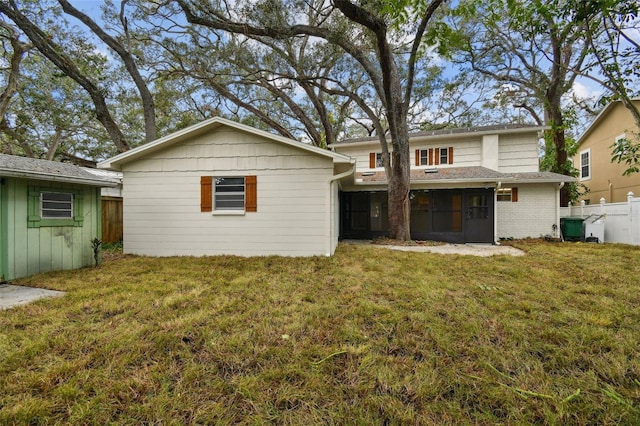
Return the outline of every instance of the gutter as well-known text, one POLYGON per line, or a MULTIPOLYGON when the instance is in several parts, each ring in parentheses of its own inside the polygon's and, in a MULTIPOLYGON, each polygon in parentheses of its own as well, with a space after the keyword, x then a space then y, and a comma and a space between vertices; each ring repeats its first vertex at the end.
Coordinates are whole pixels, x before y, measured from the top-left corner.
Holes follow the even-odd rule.
POLYGON ((333 183, 341 179, 349 176, 355 173, 356 165, 354 159, 351 159, 351 168, 346 171, 333 176, 326 181, 329 187, 328 195, 329 199, 327 204, 330 210, 328 216, 327 225, 328 244, 325 251, 325 256, 330 257, 332 253, 331 254, 331 250, 332 242, 334 221, 333 212, 333 201, 331 188, 333 183))
POLYGON ((12 177, 53 181, 58 182, 80 184, 102 187, 116 187, 117 183, 110 181, 100 179, 96 179, 58 175, 44 173, 30 172, 23 172, 12 170, 0 170, 0 176, 12 177))

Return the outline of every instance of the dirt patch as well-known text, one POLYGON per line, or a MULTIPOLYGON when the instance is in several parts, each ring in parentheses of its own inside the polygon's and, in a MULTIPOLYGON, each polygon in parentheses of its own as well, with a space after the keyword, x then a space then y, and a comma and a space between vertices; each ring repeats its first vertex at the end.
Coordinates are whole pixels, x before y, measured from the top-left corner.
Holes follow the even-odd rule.
POLYGON ((371 246, 401 251, 425 252, 443 254, 450 254, 467 255, 485 257, 500 255, 523 256, 526 252, 508 245, 474 244, 453 244, 429 241, 424 244, 415 241, 409 242, 402 241, 395 245, 396 240, 383 239, 373 240, 350 240, 345 242, 353 244, 370 244, 371 246), (386 243, 376 242, 380 240, 386 243))

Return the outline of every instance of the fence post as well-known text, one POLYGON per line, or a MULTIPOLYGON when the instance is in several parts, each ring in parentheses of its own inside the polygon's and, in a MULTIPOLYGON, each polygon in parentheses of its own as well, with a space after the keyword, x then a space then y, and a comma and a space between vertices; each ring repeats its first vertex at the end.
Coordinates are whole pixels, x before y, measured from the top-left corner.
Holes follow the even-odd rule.
POLYGON ((580 204, 581 209, 580 214, 583 219, 585 217, 584 213, 584 209, 585 205, 586 204, 584 200, 582 200, 581 199, 580 204))
POLYGON ((604 215, 605 213, 605 207, 606 201, 604 197, 603 196, 600 200, 600 209, 601 215, 604 215))
POLYGON ((628 216, 629 236, 629 244, 634 244, 635 236, 634 237, 633 217, 633 213, 632 202, 634 197, 634 193, 630 191, 627 195, 628 216))

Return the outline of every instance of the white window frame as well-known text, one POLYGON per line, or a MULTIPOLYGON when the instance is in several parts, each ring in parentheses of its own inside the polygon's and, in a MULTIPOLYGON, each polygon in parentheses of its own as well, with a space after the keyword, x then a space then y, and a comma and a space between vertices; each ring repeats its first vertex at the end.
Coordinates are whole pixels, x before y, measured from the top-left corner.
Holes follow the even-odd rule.
POLYGON ((429 149, 420 149, 419 152, 419 165, 422 166, 428 166, 429 164, 429 149), (424 158, 424 163, 423 161, 424 158))
POLYGON ((40 191, 40 198, 39 206, 40 214, 40 218, 50 220, 68 220, 74 218, 74 194, 72 193, 55 191, 40 191), (51 215, 52 212, 62 212, 67 213, 63 216, 51 215), (64 200, 58 199, 54 199, 50 196, 61 198, 60 196, 65 196, 62 198, 69 198, 64 200), (49 203, 49 207, 45 207, 45 203, 49 203))
POLYGON ((218 176, 213 178, 213 211, 216 212, 227 213, 240 212, 244 213, 246 202, 246 182, 244 176, 218 176), (241 186, 243 191, 218 191, 218 188, 231 187, 240 187, 241 186), (242 179, 242 184, 236 183, 223 184, 225 179, 242 179), (226 206, 223 204, 228 203, 239 202, 239 196, 242 197, 242 206, 226 206))
POLYGON ((439 152, 438 153, 439 163, 440 165, 445 164, 445 165, 449 163, 449 149, 447 148, 438 148, 439 152), (444 157, 444 162, 443 160, 444 157))
POLYGON ((622 140, 626 142, 627 138, 626 137, 626 133, 624 133, 615 137, 615 146, 618 146, 622 140))
POLYGON ((581 181, 586 180, 590 180, 592 176, 592 171, 591 152, 589 147, 588 149, 584 150, 579 153, 580 167, 579 169, 580 173, 580 179, 581 181), (588 162, 589 163, 585 165, 588 169, 588 174, 586 175, 583 174, 584 167, 583 160, 583 156, 586 154, 588 162))
POLYGON ((496 201, 499 202, 512 202, 513 192, 512 188, 510 187, 506 187, 504 188, 498 188, 496 196, 496 201))
MULTIPOLYGON (((376 152, 375 155, 375 164, 376 168, 384 168, 383 157, 383 153, 381 152, 376 152)), ((391 152, 388 152, 390 167, 391 165, 392 157, 391 152)))

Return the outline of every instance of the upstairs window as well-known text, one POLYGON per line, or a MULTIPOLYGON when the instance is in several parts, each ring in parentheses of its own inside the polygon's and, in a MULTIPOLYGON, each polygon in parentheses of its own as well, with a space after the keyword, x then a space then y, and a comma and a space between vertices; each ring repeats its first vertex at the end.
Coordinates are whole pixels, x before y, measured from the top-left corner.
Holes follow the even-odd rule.
POLYGON ((442 164, 449 164, 448 148, 439 148, 439 163, 442 164))
POLYGON ((417 165, 426 165, 430 164, 428 162, 429 157, 427 148, 422 150, 419 150, 418 157, 419 161, 417 165))
POLYGON ((453 147, 447 147, 443 148, 415 149, 415 166, 428 166, 446 164, 453 164, 453 147))
MULTIPOLYGON (((383 168, 384 166, 383 159, 383 155, 380 151, 376 153, 370 153, 369 158, 369 168, 373 169, 374 168, 383 168)), ((389 162, 391 165, 391 153, 388 153, 389 158, 389 162)))
POLYGON ((580 180, 586 180, 591 178, 590 155, 590 149, 580 152, 580 180))

